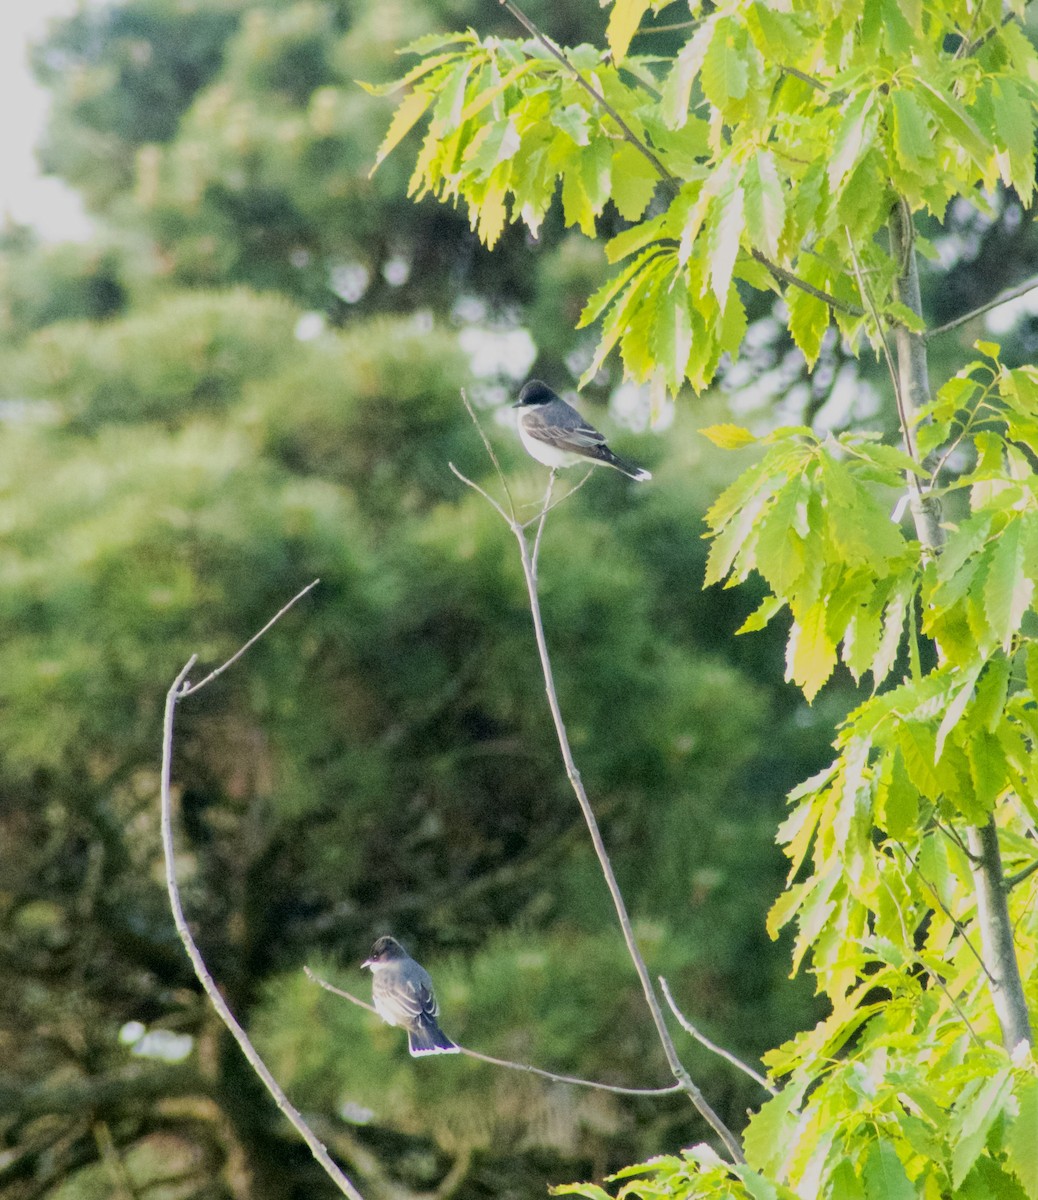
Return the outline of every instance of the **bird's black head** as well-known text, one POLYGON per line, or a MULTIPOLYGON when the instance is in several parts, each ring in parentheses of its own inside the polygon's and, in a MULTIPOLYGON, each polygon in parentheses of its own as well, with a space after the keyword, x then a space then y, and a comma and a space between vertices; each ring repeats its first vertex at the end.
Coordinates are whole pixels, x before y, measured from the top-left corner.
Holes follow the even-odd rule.
POLYGON ((390 936, 382 936, 374 944, 370 955, 361 966, 367 967, 373 964, 380 964, 393 961, 407 957, 406 952, 398 941, 390 936))
POLYGON ((546 404, 557 398, 556 394, 545 384, 539 380, 530 380, 523 386, 513 407, 522 407, 546 404))

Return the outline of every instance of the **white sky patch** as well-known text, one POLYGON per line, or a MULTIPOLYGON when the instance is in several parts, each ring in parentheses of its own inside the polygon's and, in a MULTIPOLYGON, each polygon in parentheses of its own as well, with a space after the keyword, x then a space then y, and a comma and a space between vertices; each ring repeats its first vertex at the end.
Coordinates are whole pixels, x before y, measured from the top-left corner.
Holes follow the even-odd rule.
POLYGON ((82 6, 78 0, 6 0, 0 4, 0 104, 6 117, 0 122, 0 224, 6 219, 33 226, 47 241, 87 240, 93 229, 77 194, 56 178, 41 176, 34 151, 46 123, 50 94, 33 79, 28 60, 29 44, 42 38, 52 19, 72 14, 82 6))
POLYGON ((985 327, 991 333, 997 336, 1003 336, 1011 332, 1023 317, 1038 315, 1038 287, 989 311, 985 316, 985 327))
POLYGON ((517 380, 526 376, 536 357, 536 347, 530 334, 525 328, 494 330, 472 326, 460 330, 459 343, 469 358, 471 370, 476 377, 503 376, 517 380))

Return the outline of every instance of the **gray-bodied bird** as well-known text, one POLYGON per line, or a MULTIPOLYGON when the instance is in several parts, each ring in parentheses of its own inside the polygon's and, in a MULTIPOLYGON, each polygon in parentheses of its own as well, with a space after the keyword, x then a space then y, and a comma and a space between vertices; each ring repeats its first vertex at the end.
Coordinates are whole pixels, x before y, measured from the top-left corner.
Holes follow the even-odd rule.
POLYGON ((409 956, 400 943, 390 936, 382 936, 375 942, 370 957, 361 965, 373 972, 372 992, 374 1008, 387 1024, 404 1028, 407 1032, 409 1052, 413 1056, 459 1052, 459 1047, 444 1034, 437 1023, 438 1007, 429 973, 409 956))
POLYGON ((637 482, 651 479, 651 473, 621 459, 610 450, 603 435, 591 425, 570 405, 539 380, 531 380, 523 386, 513 407, 520 409, 517 424, 522 443, 531 456, 554 470, 581 462, 614 467, 637 482))

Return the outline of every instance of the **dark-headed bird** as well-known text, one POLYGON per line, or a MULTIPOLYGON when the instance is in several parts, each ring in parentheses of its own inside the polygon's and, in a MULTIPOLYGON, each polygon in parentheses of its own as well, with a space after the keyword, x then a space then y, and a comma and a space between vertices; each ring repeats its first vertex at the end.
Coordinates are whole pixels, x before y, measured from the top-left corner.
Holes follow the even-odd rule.
POLYGON ((611 466, 638 482, 651 479, 651 473, 628 463, 611 451, 604 436, 584 419, 580 413, 539 380, 531 380, 523 386, 513 407, 518 408, 518 429, 522 443, 531 456, 554 470, 580 463, 611 466))
POLYGON ((409 1052, 413 1056, 458 1052, 460 1048, 444 1034, 437 1023, 438 1007, 429 973, 409 956, 400 943, 390 936, 382 936, 375 942, 371 954, 361 966, 371 969, 373 976, 372 992, 374 1008, 387 1024, 404 1028, 407 1032, 409 1052))

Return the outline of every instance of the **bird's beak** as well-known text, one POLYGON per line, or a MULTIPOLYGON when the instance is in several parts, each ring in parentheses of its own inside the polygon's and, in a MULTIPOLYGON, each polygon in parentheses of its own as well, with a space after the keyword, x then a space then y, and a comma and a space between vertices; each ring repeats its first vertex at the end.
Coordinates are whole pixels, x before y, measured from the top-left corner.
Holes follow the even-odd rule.
POLYGON ((362 969, 366 968, 370 968, 373 964, 373 960, 369 958, 365 960, 361 965, 362 969))

